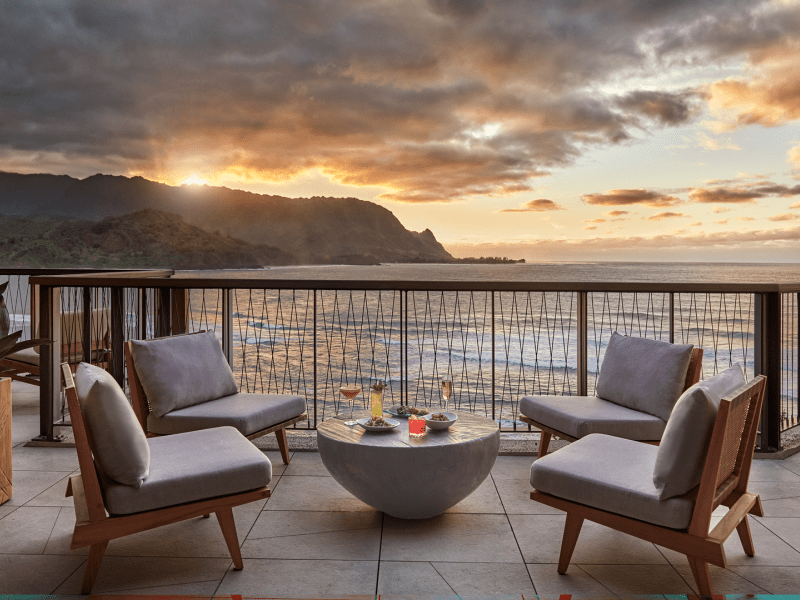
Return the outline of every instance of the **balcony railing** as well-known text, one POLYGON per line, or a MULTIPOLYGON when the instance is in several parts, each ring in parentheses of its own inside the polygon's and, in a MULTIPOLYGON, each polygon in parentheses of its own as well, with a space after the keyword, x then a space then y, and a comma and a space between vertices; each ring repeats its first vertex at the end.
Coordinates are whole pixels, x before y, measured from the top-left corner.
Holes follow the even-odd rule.
MULTIPOLYGON (((379 378, 388 383, 388 402, 439 407, 439 381, 452 380, 454 407, 483 414, 500 422, 505 430, 529 430, 517 420, 519 399, 528 394, 591 395, 610 335, 614 332, 700 346, 704 349, 703 378, 739 361, 749 376, 768 375, 768 391, 761 423, 761 448, 780 448, 780 433, 798 424, 798 341, 800 284, 726 284, 684 283, 290 280, 199 277, 161 272, 43 274, 30 277, 37 297, 41 336, 61 337, 60 315, 89 306, 108 311, 84 311, 83 337, 104 324, 91 321, 109 318, 111 354, 109 370, 125 386, 124 341, 202 330, 214 330, 243 390, 270 393, 300 393, 308 398, 310 419, 300 427, 315 428, 320 421, 347 408, 338 394, 340 383, 360 383, 364 388, 379 378)), ((42 439, 53 440, 55 427, 65 422, 56 369, 66 340, 60 340, 42 353, 42 439)))

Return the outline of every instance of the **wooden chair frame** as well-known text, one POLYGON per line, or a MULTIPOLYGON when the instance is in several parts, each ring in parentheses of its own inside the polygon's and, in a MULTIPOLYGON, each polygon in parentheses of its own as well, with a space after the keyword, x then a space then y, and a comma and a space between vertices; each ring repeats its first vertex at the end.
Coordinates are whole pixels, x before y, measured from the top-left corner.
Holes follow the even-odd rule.
MULTIPOLYGON (((132 345, 129 340, 124 346, 131 398, 134 411, 143 429, 148 437, 155 437, 162 435, 148 431, 147 418, 150 412, 150 406, 134 365, 131 349, 132 345)), ((308 414, 304 413, 298 416, 245 436, 250 441, 275 432, 283 463, 288 465, 290 461, 286 428, 291 425, 308 419, 308 414)))
POLYGON ((737 531, 745 553, 753 557, 755 552, 747 515, 764 516, 760 496, 747 491, 766 380, 765 376, 758 376, 731 396, 722 400, 714 426, 700 485, 691 492, 697 499, 688 530, 677 530, 655 525, 560 498, 535 490, 530 493, 531 499, 567 513, 557 571, 563 574, 567 571, 584 519, 589 520, 686 555, 700 594, 705 598, 713 594, 708 564, 728 568, 723 544, 733 531, 737 531), (712 513, 721 504, 730 509, 717 525, 709 532, 712 513))
POLYGON ((104 553, 110 540, 188 519, 215 513, 236 570, 242 570, 243 564, 232 509, 237 506, 270 497, 268 486, 245 492, 227 495, 133 514, 116 516, 107 514, 93 458, 88 443, 86 430, 72 375, 68 365, 64 362, 61 366, 64 386, 71 417, 80 470, 80 475, 71 476, 67 486, 66 497, 72 496, 76 514, 76 522, 72 538, 71 549, 89 546, 89 554, 81 590, 81 594, 89 594, 95 582, 104 553))
MULTIPOLYGON (((518 418, 522 421, 541 430, 541 434, 537 458, 540 458, 546 455, 552 437, 554 437, 571 442, 577 441, 580 438, 576 438, 524 415, 520 414, 518 418)), ((684 391, 699 381, 702 366, 703 354, 702 348, 695 347, 692 351, 691 357, 683 390, 684 391)), ((656 445, 660 445, 660 440, 636 440, 646 444, 656 445)))

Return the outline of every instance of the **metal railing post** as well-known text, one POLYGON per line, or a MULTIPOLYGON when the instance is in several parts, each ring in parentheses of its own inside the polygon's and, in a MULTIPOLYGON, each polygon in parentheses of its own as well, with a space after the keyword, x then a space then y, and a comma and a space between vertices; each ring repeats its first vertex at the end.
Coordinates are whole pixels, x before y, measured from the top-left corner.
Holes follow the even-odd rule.
POLYGON ((61 346, 60 299, 60 288, 47 286, 41 286, 38 293, 39 310, 38 337, 52 340, 52 344, 40 347, 40 435, 33 440, 50 442, 61 441, 54 434, 54 416, 60 408, 61 386, 60 379, 61 346))
POLYGON ((147 340, 147 292, 146 288, 138 288, 137 307, 137 331, 138 339, 143 340, 147 340))
POLYGON ((170 288, 156 288, 156 292, 154 308, 155 313, 154 334, 154 338, 164 337, 170 335, 171 324, 170 323, 171 312, 170 307, 170 288))
POLYGON ((313 388, 314 420, 314 428, 317 428, 317 414, 318 392, 318 384, 317 379, 318 375, 317 352, 317 295, 318 289, 313 289, 313 333, 312 337, 313 345, 313 388))
POLYGON ((82 303, 82 312, 83 316, 82 323, 82 358, 83 362, 92 363, 93 342, 92 329, 92 309, 91 288, 85 285, 82 289, 83 302, 82 303))
POLYGON ((221 321, 222 331, 222 347, 224 355, 231 368, 233 368, 233 325, 232 320, 233 316, 232 289, 222 289, 221 294, 222 308, 221 306, 222 317, 221 321))
POLYGON ((400 369, 399 377, 400 381, 399 383, 400 387, 399 402, 402 406, 404 403, 404 364, 403 355, 404 341, 403 334, 404 316, 403 311, 404 307, 403 298, 403 292, 398 290, 399 304, 399 316, 400 356, 400 369))
POLYGON ((775 451, 781 448, 780 432, 781 414, 781 294, 777 292, 755 293, 754 312, 754 375, 766 375, 767 381, 760 425, 759 447, 763 451, 775 451))
POLYGON ((496 350, 495 335, 495 293, 493 290, 491 293, 491 389, 492 411, 492 420, 496 420, 496 402, 495 398, 496 390, 496 375, 495 354, 496 350))
POLYGON ((588 292, 580 291, 577 298, 577 396, 588 396, 588 292))
POLYGON ((182 288, 175 288, 171 290, 171 335, 179 335, 187 333, 188 329, 188 318, 189 290, 182 288))
POLYGON ((402 346, 402 352, 404 352, 405 358, 405 378, 406 400, 406 405, 410 405, 409 373, 408 352, 409 343, 408 332, 408 292, 407 290, 403 292, 405 296, 405 300, 404 304, 405 308, 404 322, 405 330, 405 342, 402 346))
POLYGON ((111 332, 111 350, 110 373, 122 388, 124 386, 125 373, 124 370, 124 317, 125 313, 124 288, 120 287, 112 287, 110 291, 111 313, 110 334, 111 332))
POLYGON ((669 342, 675 344, 675 320, 674 305, 674 292, 670 292, 669 295, 669 342))

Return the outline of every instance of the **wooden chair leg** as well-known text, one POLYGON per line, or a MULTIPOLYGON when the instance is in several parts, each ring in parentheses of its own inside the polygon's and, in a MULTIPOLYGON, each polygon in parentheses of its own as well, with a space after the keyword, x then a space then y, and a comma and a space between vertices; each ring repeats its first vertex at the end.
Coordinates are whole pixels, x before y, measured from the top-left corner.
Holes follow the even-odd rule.
POLYGON ((104 553, 108 545, 108 541, 91 545, 90 548, 80 594, 85 595, 90 594, 97 577, 104 553))
POLYGON ((243 569, 243 564, 233 515, 231 507, 219 510, 215 513, 234 564, 234 570, 239 570, 243 569))
POLYGON ((281 428, 283 429, 276 430, 275 433, 277 440, 282 459, 284 464, 288 465, 290 461, 290 457, 288 447, 288 442, 286 433, 285 428, 281 428))
POLYGON ((551 437, 551 432, 542 431, 540 437, 539 447, 538 451, 537 458, 540 458, 546 455, 551 437))
POLYGON ((204 513, 203 518, 210 518, 210 514, 205 514, 204 513))
POLYGON ((713 594, 709 568, 708 564, 698 559, 687 557, 689 562, 690 567, 701 597, 702 598, 711 598, 713 594))
POLYGON ((754 556, 755 552, 747 515, 746 514, 737 527, 737 531, 744 550, 745 554, 749 556, 754 556))
POLYGON ((575 547, 577 542, 584 519, 572 513, 568 512, 566 517, 566 521, 557 571, 562 574, 566 573, 568 567, 575 547))

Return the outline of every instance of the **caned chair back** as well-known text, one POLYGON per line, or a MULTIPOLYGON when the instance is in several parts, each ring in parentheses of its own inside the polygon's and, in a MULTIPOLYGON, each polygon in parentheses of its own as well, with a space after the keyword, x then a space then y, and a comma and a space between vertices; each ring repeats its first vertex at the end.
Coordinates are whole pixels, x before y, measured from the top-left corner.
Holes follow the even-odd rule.
POLYGON ((714 426, 689 532, 698 535, 707 535, 712 511, 733 494, 746 492, 754 450, 758 424, 761 413, 766 380, 765 376, 758 376, 729 397, 722 399, 714 426))
POLYGON ((692 351, 683 390, 684 391, 699 381, 702 367, 703 353, 703 349, 699 347, 694 347, 692 351))

